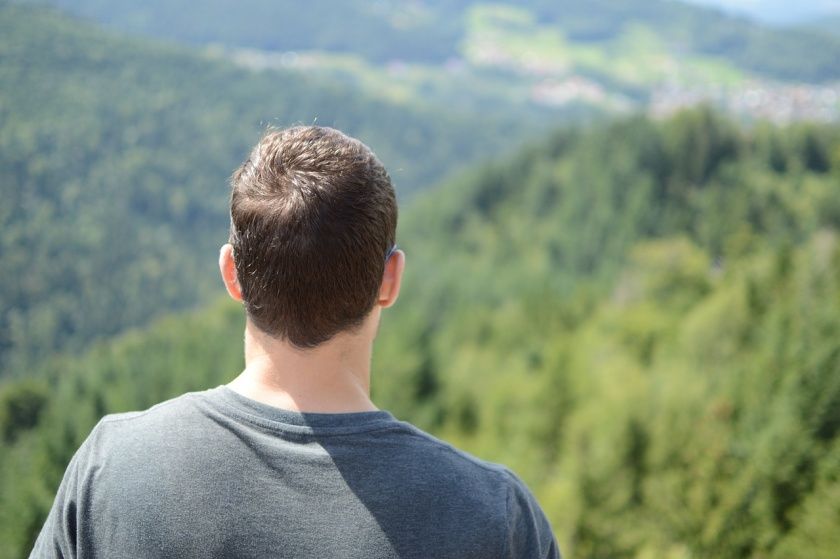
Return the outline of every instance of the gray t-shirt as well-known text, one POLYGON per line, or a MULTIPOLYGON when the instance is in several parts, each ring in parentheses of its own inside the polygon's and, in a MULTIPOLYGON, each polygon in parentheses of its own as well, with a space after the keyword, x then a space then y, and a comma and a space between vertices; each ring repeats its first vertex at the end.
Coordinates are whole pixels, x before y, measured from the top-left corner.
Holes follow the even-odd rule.
POLYGON ((560 554, 548 521, 530 491, 509 469, 470 456, 383 411, 336 414, 299 413, 283 410, 246 398, 223 385, 210 390, 185 394, 144 411, 110 415, 102 419, 79 449, 67 469, 48 518, 30 557, 139 558, 155 557, 402 558, 559 558, 560 554))

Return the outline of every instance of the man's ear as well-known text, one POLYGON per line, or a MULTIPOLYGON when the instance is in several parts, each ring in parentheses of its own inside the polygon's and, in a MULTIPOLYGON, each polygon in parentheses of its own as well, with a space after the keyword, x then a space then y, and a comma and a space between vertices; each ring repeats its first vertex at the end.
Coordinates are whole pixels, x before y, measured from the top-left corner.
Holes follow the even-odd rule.
POLYGON ((219 258, 219 267, 224 284, 229 295, 236 301, 241 302, 242 298, 241 288, 237 276, 233 252, 233 248, 231 244, 227 243, 221 247, 219 258))
POLYGON ((386 263, 379 292, 378 304, 384 308, 392 306, 396 301, 398 297, 405 265, 405 253, 399 249, 394 251, 386 263))

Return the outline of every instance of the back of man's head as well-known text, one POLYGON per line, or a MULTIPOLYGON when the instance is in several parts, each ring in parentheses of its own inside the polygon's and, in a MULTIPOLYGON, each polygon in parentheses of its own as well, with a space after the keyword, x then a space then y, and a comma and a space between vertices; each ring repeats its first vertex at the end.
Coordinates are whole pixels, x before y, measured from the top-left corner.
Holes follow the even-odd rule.
POLYGON ((231 213, 231 239, 238 281, 248 317, 260 330, 301 348, 315 347, 342 331, 359 326, 375 304, 382 279, 387 254, 394 244, 397 219, 397 207, 394 190, 385 168, 368 147, 332 128, 309 126, 267 132, 232 178, 231 213))

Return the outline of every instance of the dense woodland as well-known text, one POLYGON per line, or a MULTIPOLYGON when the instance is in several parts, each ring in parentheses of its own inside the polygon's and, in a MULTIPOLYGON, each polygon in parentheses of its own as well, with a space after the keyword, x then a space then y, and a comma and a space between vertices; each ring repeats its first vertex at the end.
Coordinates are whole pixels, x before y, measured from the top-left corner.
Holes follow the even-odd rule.
MULTIPOLYGON (((403 214, 398 237, 408 256, 407 279, 400 302, 384 317, 375 358, 373 389, 377 404, 484 458, 507 463, 530 483, 548 513, 565 553, 572 557, 832 557, 840 542, 840 291, 840 130, 806 125, 742 129, 711 111, 697 108, 658 124, 638 116, 589 129, 565 129, 501 162, 480 166, 419 196, 403 214)), ((66 463, 99 417, 106 413, 143 408, 180 393, 214 386, 233 378, 241 368, 242 310, 222 301, 201 311, 169 318, 95 346, 81 356, 56 356, 33 369, 25 380, 5 383, 0 399, 2 443, 0 470, 0 554, 14 558, 25 553, 42 523, 66 463)))
POLYGON ((347 131, 369 144, 388 167, 402 200, 452 171, 517 145, 528 131, 538 130, 546 124, 486 115, 448 113, 445 108, 423 109, 367 98, 353 90, 291 71, 255 74, 181 48, 119 38, 46 9, 32 9, 0 2, 0 194, 3 200, 0 210, 0 277, 0 377, 24 374, 29 364, 55 349, 79 349, 96 336, 111 335, 167 311, 188 308, 206 299, 212 288, 213 255, 226 238, 228 178, 266 127, 315 122, 347 131))

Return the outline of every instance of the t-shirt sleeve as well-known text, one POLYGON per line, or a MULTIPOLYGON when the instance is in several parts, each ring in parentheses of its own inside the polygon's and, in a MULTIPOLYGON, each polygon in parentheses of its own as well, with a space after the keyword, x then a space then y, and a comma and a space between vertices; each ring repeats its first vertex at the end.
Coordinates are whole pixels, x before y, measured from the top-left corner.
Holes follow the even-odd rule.
POLYGON ((77 542, 80 511, 80 496, 82 492, 83 476, 87 467, 87 462, 92 439, 94 435, 93 431, 76 452, 70 462, 64 474, 53 503, 52 507, 30 554, 30 559, 51 558, 75 558, 77 554, 77 542))
POLYGON ((507 542, 506 557, 513 559, 561 559, 559 547, 547 518, 533 495, 524 483, 512 471, 505 469, 511 481, 508 486, 507 503, 507 542))

